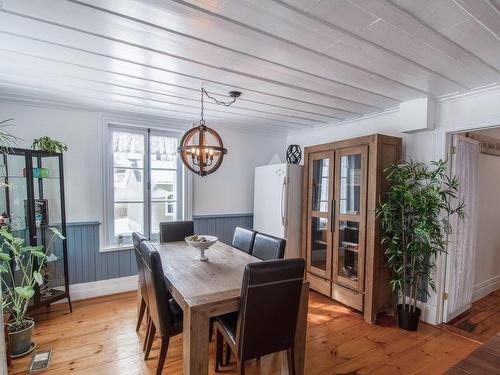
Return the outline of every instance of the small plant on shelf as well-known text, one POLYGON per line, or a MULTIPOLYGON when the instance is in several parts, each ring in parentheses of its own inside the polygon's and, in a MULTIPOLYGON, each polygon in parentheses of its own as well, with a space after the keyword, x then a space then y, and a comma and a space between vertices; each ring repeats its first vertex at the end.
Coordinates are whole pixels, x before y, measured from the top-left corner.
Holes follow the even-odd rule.
POLYGON ((58 141, 46 136, 34 139, 32 145, 32 149, 36 150, 45 151, 51 153, 61 153, 67 151, 69 147, 65 143, 58 141))
MULTIPOLYGON (((3 297, 2 306, 4 313, 8 313, 10 320, 7 322, 12 355, 14 356, 29 352, 31 345, 31 339, 34 327, 34 321, 27 316, 28 306, 35 293, 35 285, 41 286, 44 282, 41 272, 47 258, 43 245, 35 246, 27 246, 24 239, 15 237, 6 229, 0 227, 0 278, 2 283, 3 297)), ((63 235, 54 227, 50 227, 52 236, 47 246, 48 251, 56 238, 64 239, 63 235)))
POLYGON ((387 264, 393 275, 390 284, 399 302, 398 309, 399 327, 408 330, 417 330, 421 310, 417 306, 418 296, 428 294, 427 284, 435 291, 435 284, 431 276, 437 256, 446 251, 447 235, 451 233, 449 217, 456 214, 462 220, 464 216, 464 203, 458 200, 458 190, 459 182, 456 177, 450 178, 446 173, 446 162, 442 160, 432 162, 428 165, 410 160, 401 162, 388 168, 386 178, 390 186, 386 195, 386 199, 377 209, 377 214, 380 219, 383 232, 382 244, 386 247, 387 264))

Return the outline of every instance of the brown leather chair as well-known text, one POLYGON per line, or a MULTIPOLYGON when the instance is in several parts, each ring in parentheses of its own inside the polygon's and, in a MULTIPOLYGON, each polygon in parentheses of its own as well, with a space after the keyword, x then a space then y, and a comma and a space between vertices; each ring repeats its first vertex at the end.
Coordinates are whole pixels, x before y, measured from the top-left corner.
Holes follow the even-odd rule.
MULTIPOLYGON (((300 302, 305 266, 305 261, 300 258, 294 259, 276 260, 249 264, 245 267, 241 291, 241 306, 239 312, 217 317, 215 325, 217 336, 215 369, 216 373, 222 364, 223 350, 223 339, 228 343, 231 352, 236 353, 239 374, 244 375, 245 361, 280 351, 286 350, 290 362, 294 363, 293 352, 295 334, 300 302)), ((291 374, 294 374, 293 366, 291 366, 291 374)))
POLYGON ((256 257, 262 260, 268 260, 283 259, 286 245, 286 240, 265 234, 261 233, 256 234, 251 254, 256 257))
MULTIPOLYGON (((147 309, 148 304, 147 297, 147 290, 144 275, 144 269, 142 257, 140 250, 140 245, 142 241, 147 240, 141 233, 135 232, 132 235, 134 250, 137 265, 139 289, 138 290, 138 318, 136 326, 136 331, 138 331, 140 327, 145 313, 147 309)), ((149 313, 147 313, 147 316, 149 320, 149 313)))
POLYGON ((160 243, 170 242, 177 241, 184 241, 185 237, 190 236, 194 234, 194 225, 193 221, 174 221, 170 222, 164 222, 160 223, 160 243))
POLYGON ((144 272, 148 292, 149 308, 151 317, 147 337, 147 344, 145 354, 145 358, 147 361, 156 332, 158 330, 161 340, 161 345, 156 374, 161 374, 167 354, 170 337, 182 333, 183 329, 183 313, 180 307, 171 296, 167 289, 160 256, 154 247, 147 241, 143 241, 140 246, 142 256, 144 263, 144 272))
POLYGON ((257 232, 249 229, 240 227, 236 227, 234 233, 233 237, 232 246, 238 249, 247 253, 251 254, 254 242, 255 237, 257 232))

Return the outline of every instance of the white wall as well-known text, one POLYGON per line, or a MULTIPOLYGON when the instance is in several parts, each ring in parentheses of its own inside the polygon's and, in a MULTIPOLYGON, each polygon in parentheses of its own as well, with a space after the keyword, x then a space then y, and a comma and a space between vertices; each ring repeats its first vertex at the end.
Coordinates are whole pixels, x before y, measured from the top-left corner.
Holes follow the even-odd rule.
POLYGON ((99 129, 102 123, 100 114, 96 112, 57 108, 31 106, 6 103, 0 103, 0 119, 14 118, 12 125, 7 130, 13 134, 23 139, 19 146, 23 148, 30 148, 33 139, 42 136, 48 136, 66 143, 69 149, 64 157, 65 189, 67 221, 90 221, 101 220, 102 204, 102 173, 101 164, 102 150, 99 129))
MULTIPOLYGON (((500 288, 500 179, 500 157, 481 153, 479 159, 478 210, 477 245, 474 288, 473 291, 473 300, 477 300, 494 291, 500 288)), ((500 129, 480 132, 479 133, 496 138, 500 141, 500 129)))
MULTIPOLYGON (((70 149, 64 154, 66 203, 67 221, 102 221, 103 201, 102 140, 103 118, 117 118, 118 123, 136 123, 147 124, 151 120, 156 128, 169 122, 164 120, 139 118, 126 118, 100 112, 40 104, 33 105, 0 101, 0 119, 14 118, 10 132, 24 140, 20 142, 20 147, 30 147, 33 139, 45 135, 66 143, 70 149)), ((286 140, 284 135, 280 136, 261 133, 250 133, 246 130, 234 130, 223 127, 217 129, 222 137, 228 152, 220 169, 213 174, 203 178, 193 175, 193 214, 204 215, 234 213, 251 213, 253 209, 253 178, 255 166, 267 164, 275 153, 279 153, 283 160, 286 140)), ((180 126, 176 123, 171 129, 180 126)))
POLYGON ((213 174, 203 178, 195 176, 193 182, 194 193, 193 208, 193 215, 228 214, 253 213, 254 170, 256 166, 268 164, 276 153, 284 161, 286 142, 286 135, 252 134, 247 131, 231 131, 214 127, 220 134, 228 151, 220 168, 213 174))

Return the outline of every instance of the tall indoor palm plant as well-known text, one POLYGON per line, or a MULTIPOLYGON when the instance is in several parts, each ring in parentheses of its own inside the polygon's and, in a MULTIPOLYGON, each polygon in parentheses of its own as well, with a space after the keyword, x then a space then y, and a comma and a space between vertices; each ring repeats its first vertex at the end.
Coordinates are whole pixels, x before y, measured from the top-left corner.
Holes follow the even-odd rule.
POLYGON ((446 162, 442 160, 432 162, 428 165, 410 160, 401 162, 388 168, 386 178, 390 185, 385 201, 377 208, 377 214, 381 221, 383 232, 382 244, 386 247, 387 263, 394 276, 389 284, 402 304, 398 306, 399 320, 401 328, 413 330, 417 329, 420 311, 417 307, 418 295, 428 294, 427 283, 435 292, 435 284, 431 276, 436 257, 441 253, 446 251, 447 235, 451 233, 449 221, 450 216, 456 214, 461 220, 464 216, 464 203, 458 200, 458 188, 459 182, 456 177, 450 178, 446 173, 446 162))

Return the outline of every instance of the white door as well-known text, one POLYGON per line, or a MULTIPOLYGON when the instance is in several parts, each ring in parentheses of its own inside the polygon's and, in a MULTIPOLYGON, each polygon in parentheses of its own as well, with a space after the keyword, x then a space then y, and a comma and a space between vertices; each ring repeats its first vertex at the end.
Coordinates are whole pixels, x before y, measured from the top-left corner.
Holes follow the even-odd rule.
POLYGON ((285 238, 286 216, 286 198, 287 168, 286 164, 276 164, 256 168, 255 173, 254 208, 254 230, 281 238, 285 238))
POLYGON ((476 245, 477 217, 477 192, 478 164, 480 149, 480 142, 461 136, 455 135, 453 141, 455 153, 452 157, 452 175, 459 177, 459 186, 458 193, 459 199, 465 202, 465 219, 460 221, 456 216, 451 219, 452 233, 449 239, 448 254, 446 258, 446 273, 445 292, 447 296, 444 300, 444 313, 443 318, 444 322, 448 322, 470 308, 472 301, 472 292, 474 280, 476 245))

